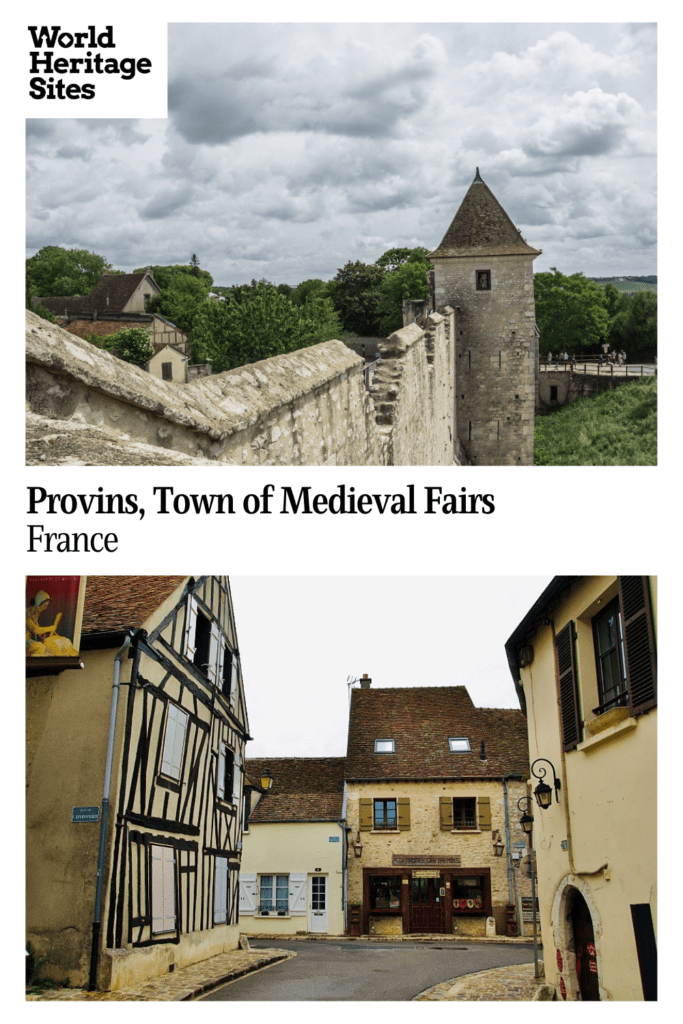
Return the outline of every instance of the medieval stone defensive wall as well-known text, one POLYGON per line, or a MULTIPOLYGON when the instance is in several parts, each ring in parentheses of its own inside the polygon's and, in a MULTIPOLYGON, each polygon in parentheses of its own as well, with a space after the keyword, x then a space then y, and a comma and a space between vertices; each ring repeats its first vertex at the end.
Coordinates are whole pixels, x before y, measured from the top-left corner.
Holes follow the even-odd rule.
POLYGON ((455 414, 453 337, 454 312, 424 316, 421 327, 415 322, 392 334, 383 344, 370 384, 366 386, 364 361, 340 341, 332 341, 183 384, 160 380, 27 311, 26 316, 27 464, 116 465, 220 464, 235 465, 448 465, 468 463, 454 437, 455 414))
POLYGON ((541 412, 574 402, 579 398, 595 395, 639 380, 638 367, 628 367, 632 372, 627 375, 622 367, 620 372, 610 375, 608 366, 602 373, 586 373, 579 371, 546 369, 540 373, 536 399, 536 411, 541 412))

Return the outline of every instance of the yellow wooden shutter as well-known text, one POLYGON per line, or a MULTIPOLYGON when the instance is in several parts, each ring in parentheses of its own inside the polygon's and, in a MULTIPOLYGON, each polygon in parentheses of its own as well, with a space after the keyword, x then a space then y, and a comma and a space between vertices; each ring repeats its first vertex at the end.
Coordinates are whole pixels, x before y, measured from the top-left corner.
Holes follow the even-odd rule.
POLYGON ((410 830, 410 802, 409 798, 399 798, 397 802, 398 804, 398 826, 399 830, 410 830))
POLYGON ((453 799, 450 797, 440 797, 440 824, 441 830, 453 830, 453 799))
POLYGON ((360 811, 360 830, 371 830, 373 822, 373 803, 372 799, 364 798, 359 799, 360 811))
POLYGON ((490 797, 482 797, 477 798, 478 816, 478 826, 480 830, 491 830, 491 816, 490 797))

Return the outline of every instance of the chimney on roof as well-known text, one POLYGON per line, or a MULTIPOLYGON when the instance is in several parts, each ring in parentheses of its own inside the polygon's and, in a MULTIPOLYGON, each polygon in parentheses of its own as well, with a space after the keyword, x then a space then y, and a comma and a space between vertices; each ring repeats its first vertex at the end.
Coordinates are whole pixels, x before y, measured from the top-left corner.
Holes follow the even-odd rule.
POLYGON ((362 678, 360 681, 360 688, 365 690, 370 689, 372 681, 368 674, 364 673, 362 678))
POLYGON ((483 739, 480 744, 480 760, 485 761, 487 760, 486 751, 485 741, 483 739))

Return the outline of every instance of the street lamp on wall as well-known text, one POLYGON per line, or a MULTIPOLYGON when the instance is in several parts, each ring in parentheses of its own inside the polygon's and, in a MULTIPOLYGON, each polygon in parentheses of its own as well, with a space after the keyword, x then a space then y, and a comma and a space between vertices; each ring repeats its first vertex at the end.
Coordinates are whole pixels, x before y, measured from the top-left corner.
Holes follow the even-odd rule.
POLYGON ((533 817, 529 812, 530 810, 531 798, 527 796, 523 796, 517 803, 518 808, 522 811, 522 816, 520 819, 520 823, 523 830, 526 835, 531 835, 533 827, 533 817))
POLYGON ((356 840, 353 847, 356 858, 360 858, 362 855, 363 846, 362 845, 360 835, 358 831, 356 840))
POLYGON ((497 857, 501 857, 504 851, 505 846, 501 838, 499 830, 495 829, 492 837, 494 841, 493 844, 494 855, 497 857))
POLYGON ((534 793, 539 806, 543 809, 547 809, 552 803, 552 789, 544 780, 547 773, 547 769, 541 766, 536 772, 534 769, 541 761, 550 766, 553 774, 553 784, 555 791, 555 799, 559 804, 559 793, 561 789, 561 781, 556 775, 554 767, 550 761, 543 758, 535 760, 531 767, 531 772, 534 777, 540 780, 539 785, 535 788, 534 793))
POLYGON ((268 792, 272 788, 273 782, 273 778, 270 771, 267 767, 263 772, 260 779, 261 787, 264 792, 268 792))

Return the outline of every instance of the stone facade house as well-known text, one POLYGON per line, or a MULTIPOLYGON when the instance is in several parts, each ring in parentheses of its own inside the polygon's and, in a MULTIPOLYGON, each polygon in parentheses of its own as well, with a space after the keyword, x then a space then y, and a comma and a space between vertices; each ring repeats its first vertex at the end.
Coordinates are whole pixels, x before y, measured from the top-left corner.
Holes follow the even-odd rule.
POLYGON ((381 935, 424 933, 482 935, 493 929, 492 917, 497 934, 517 934, 521 925, 519 903, 530 894, 529 881, 520 869, 525 843, 516 802, 525 795, 528 770, 526 723, 520 710, 475 708, 465 687, 373 688, 366 676, 352 692, 346 767, 346 814, 350 835, 348 870, 348 920, 351 933, 381 935))
MULTIPOLYGON (((124 328, 141 327, 147 330, 157 353, 166 346, 171 346, 185 359, 185 366, 181 374, 179 361, 173 358, 173 377, 167 378, 184 384, 188 378, 186 365, 189 361, 189 343, 187 335, 174 324, 157 313, 147 313, 149 298, 161 292, 149 268, 146 272, 130 274, 104 274, 87 296, 76 296, 36 298, 36 302, 52 312, 61 326, 79 338, 88 339, 93 335, 106 337, 124 328)), ((161 378, 161 369, 157 372, 155 360, 152 372, 161 378)))
POLYGON ((346 853, 346 835, 343 821, 344 757, 324 758, 259 758, 246 760, 245 825, 240 884, 240 929, 244 934, 293 935, 303 933, 341 935, 345 929, 344 908, 346 853), (259 781, 269 773, 272 787, 265 792, 259 781))
POLYGON ((229 581, 226 576, 106 576, 87 578, 80 649, 81 669, 42 675, 34 664, 27 680, 27 798, 26 802, 27 934, 37 957, 46 959, 42 972, 77 986, 115 990, 237 947, 238 941, 238 881, 242 836, 242 802, 244 751, 248 724, 229 581), (94 812, 86 820, 73 813, 79 809, 94 812))
POLYGON ((546 980, 555 987, 560 1000, 654 1000, 657 996, 656 907, 657 869, 657 702, 656 657, 657 597, 655 577, 603 576, 557 576, 518 625, 506 646, 511 670, 527 712, 532 788, 541 788, 546 806, 533 806, 533 826, 546 980))
POLYGON ((455 359, 457 435, 470 462, 475 465, 533 465, 535 399, 538 373, 538 340, 535 316, 533 261, 542 252, 528 245, 477 170, 476 175, 441 243, 428 257, 435 264, 433 306, 442 313, 448 305, 456 310, 455 359))

